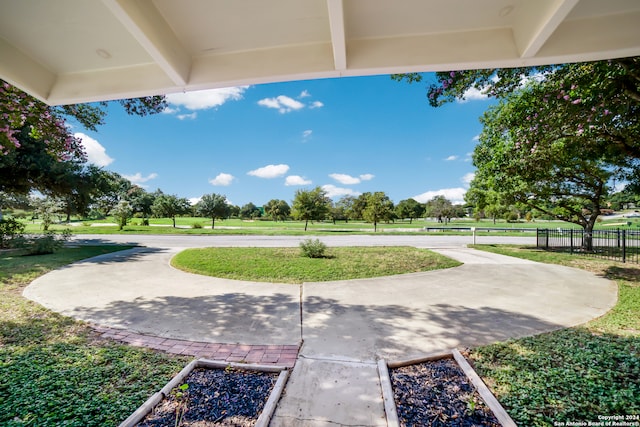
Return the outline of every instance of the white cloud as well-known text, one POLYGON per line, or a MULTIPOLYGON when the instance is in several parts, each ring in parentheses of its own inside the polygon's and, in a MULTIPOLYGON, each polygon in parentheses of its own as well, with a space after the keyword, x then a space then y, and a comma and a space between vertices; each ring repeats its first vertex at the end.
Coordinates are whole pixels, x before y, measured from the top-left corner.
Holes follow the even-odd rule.
POLYGON ((483 100, 488 99, 488 95, 485 94, 486 88, 479 90, 473 87, 471 87, 464 92, 462 96, 457 99, 457 103, 465 103, 469 101, 476 100, 483 100))
POLYGON ((269 108, 277 109, 281 113, 286 113, 304 108, 304 104, 296 100, 291 98, 284 95, 281 95, 275 98, 266 98, 259 101, 258 102, 259 105, 269 108))
POLYGON ((209 180, 209 184, 216 186, 229 186, 235 178, 233 175, 226 173, 220 173, 213 179, 209 180))
POLYGON ((328 176, 335 180, 344 185, 349 185, 358 184, 361 182, 360 178, 354 177, 347 174, 332 173, 328 176))
POLYGON ((468 186, 475 177, 475 173, 470 172, 470 173, 465 174, 461 179, 462 182, 468 186))
POLYGON ((472 139, 473 142, 478 142, 480 138, 480 135, 475 135, 472 139))
POLYGON ((238 100, 242 99, 244 93, 249 86, 242 86, 238 87, 234 87, 214 89, 181 93, 170 94, 166 95, 167 101, 172 105, 181 106, 189 110, 199 110, 208 109, 220 106, 230 100, 238 100))
POLYGON ((179 112, 179 108, 172 108, 169 106, 168 106, 161 112, 164 114, 174 114, 178 112, 179 112))
POLYGON ((304 98, 309 97, 311 96, 309 92, 307 90, 303 90, 298 97, 299 98, 304 98))
POLYGON ((103 167, 107 166, 115 160, 106 154, 106 149, 96 140, 83 133, 75 133, 73 137, 80 139, 86 153, 88 162, 94 164, 99 167, 103 167))
POLYGON ((324 104, 320 101, 315 101, 309 105, 311 109, 320 108, 324 106, 324 104))
POLYGON ((466 188, 458 187, 454 188, 443 189, 432 191, 430 191, 411 197, 420 203, 424 203, 432 199, 436 196, 443 196, 454 204, 464 204, 464 196, 466 192, 466 188))
POLYGON ((448 156, 445 160, 446 161, 453 161, 458 159, 458 156, 456 155, 452 155, 448 156))
POLYGON ((312 135, 313 131, 311 130, 307 130, 303 131, 302 135, 304 139, 307 139, 312 135))
POLYGON ((322 189, 326 192, 328 197, 331 198, 345 196, 347 195, 356 196, 360 195, 361 193, 348 188, 340 188, 335 186, 331 184, 322 185, 322 189))
POLYGON ((145 177, 139 172, 138 172, 133 175, 122 175, 125 179, 129 180, 132 183, 138 185, 145 183, 158 177, 158 173, 151 173, 145 177))
POLYGON ((333 173, 328 176, 344 185, 352 185, 361 183, 363 181, 368 181, 376 177, 372 174, 362 174, 358 177, 354 177, 350 175, 346 174, 333 173))
POLYGON ((275 178, 286 174, 290 167, 285 164, 280 164, 276 165, 268 165, 248 172, 247 175, 255 176, 261 178, 275 178))
POLYGON ((202 198, 201 197, 198 197, 194 198, 190 198, 188 199, 190 204, 193 206, 200 202, 202 198))
POLYGON ((285 180, 285 186, 301 186, 313 184, 311 180, 308 180, 303 177, 296 175, 290 175, 292 176, 287 176, 285 180))
POLYGON ((179 114, 175 116, 180 120, 183 120, 188 119, 193 120, 197 118, 197 113, 195 112, 193 112, 189 114, 179 114))

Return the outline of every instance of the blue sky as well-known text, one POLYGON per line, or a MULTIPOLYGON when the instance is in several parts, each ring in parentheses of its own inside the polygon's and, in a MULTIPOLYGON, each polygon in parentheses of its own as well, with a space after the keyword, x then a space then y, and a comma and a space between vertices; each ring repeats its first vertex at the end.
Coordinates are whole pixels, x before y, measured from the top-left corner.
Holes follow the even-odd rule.
POLYGON ((128 116, 119 105, 110 106, 106 123, 95 132, 74 129, 82 139, 91 162, 120 174, 149 191, 159 188, 164 192, 195 200, 206 193, 224 194, 231 203, 241 206, 250 202, 260 206, 274 198, 292 202, 296 189, 322 186, 335 201, 346 194, 356 195, 369 191, 383 191, 396 203, 411 196, 422 203, 441 193, 454 202, 460 202, 474 171, 470 157, 481 129, 479 118, 491 103, 480 96, 471 96, 469 100, 434 109, 427 104, 425 84, 409 84, 392 81, 389 76, 371 76, 268 84, 168 95, 170 106, 164 113, 146 117, 128 116))

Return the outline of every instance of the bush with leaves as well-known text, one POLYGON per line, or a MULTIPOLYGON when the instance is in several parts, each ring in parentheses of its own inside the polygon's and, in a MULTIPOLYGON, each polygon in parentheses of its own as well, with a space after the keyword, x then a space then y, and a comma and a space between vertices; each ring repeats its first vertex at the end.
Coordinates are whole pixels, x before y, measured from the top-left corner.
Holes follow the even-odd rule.
POLYGON ((133 210, 129 202, 125 200, 121 200, 114 208, 111 213, 117 221, 118 229, 121 230, 126 226, 127 222, 133 215, 133 210))
POLYGON ((318 239, 312 239, 308 238, 301 242, 300 245, 302 256, 312 258, 325 258, 326 245, 318 239))
POLYGON ((22 246, 26 251, 26 255, 36 255, 51 254, 62 248, 66 242, 71 238, 71 231, 67 229, 61 233, 57 233, 53 231, 47 231, 42 235, 33 236, 23 240, 22 246))
POLYGON ((25 229, 25 225, 16 220, 12 218, 8 218, 0 220, 0 248, 11 248, 15 246, 22 238, 25 229))

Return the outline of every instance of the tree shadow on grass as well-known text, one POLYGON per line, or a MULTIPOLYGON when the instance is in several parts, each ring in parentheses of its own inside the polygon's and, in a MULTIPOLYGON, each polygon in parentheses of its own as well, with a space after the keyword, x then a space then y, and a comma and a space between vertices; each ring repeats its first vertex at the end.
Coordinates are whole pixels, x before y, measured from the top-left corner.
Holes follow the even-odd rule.
POLYGON ((555 331, 545 334, 504 342, 473 350, 471 357, 477 370, 490 387, 518 425, 553 425, 557 422, 597 422, 599 415, 607 414, 611 415, 638 414, 640 410, 640 336, 626 337, 613 334, 594 334, 589 329, 577 327, 555 331))

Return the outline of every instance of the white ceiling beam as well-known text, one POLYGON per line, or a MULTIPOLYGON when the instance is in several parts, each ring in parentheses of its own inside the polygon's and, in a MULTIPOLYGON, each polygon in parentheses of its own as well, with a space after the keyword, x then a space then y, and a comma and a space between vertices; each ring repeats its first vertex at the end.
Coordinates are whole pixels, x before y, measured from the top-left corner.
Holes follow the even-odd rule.
POLYGON ((343 0, 327 0, 328 12, 331 36, 331 40, 333 49, 334 63, 335 69, 339 71, 346 70, 347 66, 346 39, 343 0))
POLYGON ((536 0, 522 2, 515 21, 513 31, 515 41, 521 57, 526 58, 534 57, 544 45, 580 0, 536 0))
POLYGON ((29 94, 46 103, 56 79, 56 75, 26 55, 14 46, 0 37, 0 65, 0 77, 4 80, 29 94))
POLYGON ((114 15, 177 86, 186 86, 188 82, 190 73, 192 60, 190 56, 184 49, 169 26, 151 2, 135 0, 102 0, 114 15))

